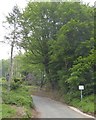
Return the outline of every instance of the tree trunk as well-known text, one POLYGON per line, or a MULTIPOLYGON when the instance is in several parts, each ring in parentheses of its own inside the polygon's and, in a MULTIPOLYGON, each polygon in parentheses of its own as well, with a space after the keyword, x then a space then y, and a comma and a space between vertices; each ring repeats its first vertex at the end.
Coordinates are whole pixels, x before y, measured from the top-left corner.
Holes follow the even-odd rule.
POLYGON ((10 91, 10 85, 13 74, 13 52, 14 44, 14 40, 11 45, 11 52, 10 65, 9 77, 8 86, 8 91, 10 91))

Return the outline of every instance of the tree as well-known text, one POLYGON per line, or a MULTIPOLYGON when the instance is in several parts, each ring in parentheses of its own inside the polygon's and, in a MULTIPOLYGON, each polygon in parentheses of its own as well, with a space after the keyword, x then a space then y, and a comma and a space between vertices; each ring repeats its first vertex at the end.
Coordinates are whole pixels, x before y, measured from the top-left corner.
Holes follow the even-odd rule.
POLYGON ((50 57, 50 63, 51 75, 53 76, 53 80, 56 87, 56 85, 62 89, 67 92, 69 90, 69 86, 70 86, 66 79, 68 79, 70 75, 70 70, 68 70, 72 67, 75 60, 76 59, 80 56, 87 56, 92 48, 93 48, 94 44, 93 40, 90 40, 91 36, 92 38, 94 34, 94 27, 93 16, 92 8, 88 7, 87 9, 86 6, 78 4, 79 3, 75 3, 73 4, 71 3, 70 4, 68 4, 70 7, 67 6, 70 10, 66 13, 67 19, 70 18, 64 25, 60 28, 57 34, 57 39, 55 40, 49 41, 50 49, 50 53, 49 51, 50 57), (74 12, 76 13, 77 12, 76 16, 73 18, 71 18, 69 17, 73 17, 75 15, 74 12), (87 17, 89 17, 88 21, 86 18, 86 16, 88 14, 89 14, 87 17), (72 7, 69 5, 72 4, 75 7, 70 8, 72 7), (76 9, 79 8, 80 10, 78 13, 78 11, 76 9), (85 44, 83 43, 88 44, 89 41, 89 45, 82 45, 85 44), (74 14, 69 14, 72 12, 74 14), (79 12, 81 11, 81 13, 79 13, 79 12), (88 46, 91 45, 90 47, 88 46), (74 11, 75 10, 77 11, 74 11), (85 12, 86 11, 88 12, 85 12))
MULTIPOLYGON (((96 72, 95 73, 94 69, 96 62, 95 58, 96 54, 96 50, 92 49, 91 48, 90 54, 89 52, 88 56, 80 56, 75 60, 72 68, 70 68, 71 73, 68 80, 67 81, 71 84, 73 85, 71 86, 75 86, 80 84, 84 84, 85 88, 85 92, 84 90, 85 95, 87 95, 94 94, 95 90, 94 92, 94 86, 96 86, 95 80, 95 76, 96 72)), ((74 87, 75 89, 77 88, 75 87, 74 87)), ((71 89, 72 91, 72 88, 71 89)))
POLYGON ((45 68, 44 68, 46 72, 48 77, 49 77, 49 53, 48 55, 49 50, 48 41, 54 38, 56 33, 59 28, 58 24, 57 23, 57 17, 56 10, 58 6, 58 3, 32 3, 30 2, 27 7, 23 13, 23 20, 21 20, 22 30, 21 32, 23 37, 23 42, 22 40, 21 46, 27 51, 27 55, 29 55, 31 59, 31 63, 36 64, 43 64, 45 68), (26 22, 27 20, 27 24, 26 22))
POLYGON ((10 83, 12 78, 13 72, 13 54, 14 46, 16 45, 19 38, 18 34, 19 35, 18 33, 19 29, 19 24, 18 24, 20 16, 20 12, 18 6, 14 6, 14 7, 12 12, 7 15, 9 16, 6 16, 6 22, 5 22, 7 26, 8 24, 8 29, 7 27, 8 32, 7 36, 5 36, 6 39, 11 46, 11 52, 10 65, 9 76, 9 80, 8 87, 9 85, 8 89, 10 90, 10 83))
MULTIPOLYGON (((35 3, 29 2, 28 6, 25 9, 22 15, 21 22, 20 20, 21 28, 21 35, 22 39, 21 46, 26 50, 27 54, 28 57, 29 56, 31 64, 43 64, 45 70, 47 74, 47 76, 53 88, 57 85, 58 86, 60 77, 62 76, 57 74, 61 72, 59 71, 65 71, 64 75, 68 74, 67 75, 66 78, 67 80, 69 73, 70 75, 69 69, 73 64, 75 59, 80 55, 77 49, 79 49, 79 44, 84 41, 88 40, 93 35, 92 31, 93 27, 93 8, 90 7, 81 3, 76 3, 68 2, 62 3, 64 2, 52 3, 35 3), (77 55, 72 55, 75 54, 77 55)), ((81 55, 84 55, 84 51, 83 54, 81 55)), ((85 54, 88 55, 88 53, 85 54)))

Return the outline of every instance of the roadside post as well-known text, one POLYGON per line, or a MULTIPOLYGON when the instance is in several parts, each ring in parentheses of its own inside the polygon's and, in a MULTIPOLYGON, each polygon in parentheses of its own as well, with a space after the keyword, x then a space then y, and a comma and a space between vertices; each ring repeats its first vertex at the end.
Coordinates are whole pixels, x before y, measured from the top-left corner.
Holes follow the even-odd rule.
POLYGON ((79 89, 81 92, 81 100, 82 102, 83 95, 82 94, 82 90, 84 90, 84 85, 79 85, 79 89))

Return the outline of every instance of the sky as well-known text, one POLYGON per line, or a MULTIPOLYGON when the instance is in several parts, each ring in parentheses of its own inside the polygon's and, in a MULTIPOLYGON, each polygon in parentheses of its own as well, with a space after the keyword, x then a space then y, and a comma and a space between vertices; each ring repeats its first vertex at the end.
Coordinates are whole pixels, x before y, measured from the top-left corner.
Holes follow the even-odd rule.
MULTIPOLYGON (((5 30, 4 26, 3 28, 3 23, 2 22, 6 20, 5 17, 6 15, 7 17, 8 13, 10 13, 12 10, 14 6, 14 5, 18 5, 20 9, 23 9, 27 4, 28 0, 2 0, 2 2, 0 4, 0 41, 5 41, 4 40, 4 36, 6 35, 5 30)), ((0 42, 0 59, 8 59, 10 56, 10 46, 6 44, 3 43, 3 44, 0 42)), ((15 52, 16 54, 16 50, 15 48, 15 52)))
MULTIPOLYGON (((5 31, 5 27, 4 29, 2 22, 5 21, 5 16, 7 16, 9 12, 10 13, 11 12, 13 7, 15 6, 13 5, 18 5, 20 9, 26 8, 25 7, 27 4, 28 0, 2 0, 2 2, 0 2, 0 41, 4 41, 4 36, 6 35, 5 31)), ((3 59, 8 59, 10 56, 10 46, 6 44, 0 42, 0 60, 3 59)), ((94 5, 95 0, 81 0, 85 3, 89 3, 90 5, 94 5)), ((17 50, 15 48, 14 53, 15 55, 17 51, 17 50)))

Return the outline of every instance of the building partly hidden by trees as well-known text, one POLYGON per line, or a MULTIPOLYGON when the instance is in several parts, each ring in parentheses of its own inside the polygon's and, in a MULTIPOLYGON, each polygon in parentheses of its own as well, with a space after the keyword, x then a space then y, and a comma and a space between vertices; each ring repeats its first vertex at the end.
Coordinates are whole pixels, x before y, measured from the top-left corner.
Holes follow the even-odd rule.
MULTIPOLYGON (((96 59, 95 54, 96 56, 96 50, 94 46, 96 42, 94 39, 94 7, 89 7, 91 6, 83 4, 80 2, 33 2, 29 2, 25 9, 22 11, 17 10, 16 17, 17 19, 16 24, 19 28, 15 30, 15 35, 16 39, 15 41, 18 46, 22 47, 25 51, 24 58, 26 59, 23 59, 24 63, 28 65, 26 69, 27 72, 29 69, 35 71, 35 67, 31 67, 33 66, 37 66, 36 67, 37 72, 39 70, 43 72, 46 76, 46 82, 43 83, 50 84, 53 90, 56 89, 60 90, 64 93, 69 94, 71 94, 78 90, 78 85, 82 83, 85 87, 84 95, 89 95, 94 93, 95 78, 96 59)), ((13 19, 10 14, 9 19, 7 19, 10 25, 12 24, 8 20, 13 19)), ((14 33, 14 30, 11 32, 14 33)), ((18 9, 18 7, 16 8, 14 9, 18 9)))

